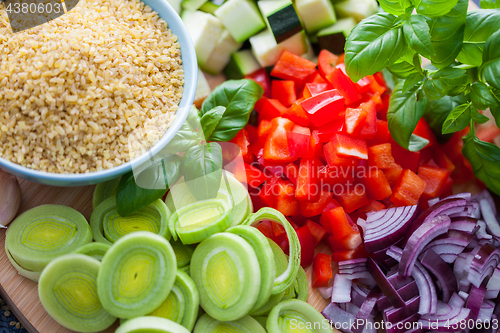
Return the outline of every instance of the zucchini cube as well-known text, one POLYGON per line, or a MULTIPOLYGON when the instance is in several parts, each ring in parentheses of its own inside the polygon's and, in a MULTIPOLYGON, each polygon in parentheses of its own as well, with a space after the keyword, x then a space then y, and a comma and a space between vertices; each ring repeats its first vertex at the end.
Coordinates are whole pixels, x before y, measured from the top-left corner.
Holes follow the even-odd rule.
POLYGON ((256 5, 253 1, 245 0, 229 0, 222 5, 215 11, 215 15, 219 18, 224 26, 229 32, 236 42, 242 42, 265 28, 265 23, 256 5))

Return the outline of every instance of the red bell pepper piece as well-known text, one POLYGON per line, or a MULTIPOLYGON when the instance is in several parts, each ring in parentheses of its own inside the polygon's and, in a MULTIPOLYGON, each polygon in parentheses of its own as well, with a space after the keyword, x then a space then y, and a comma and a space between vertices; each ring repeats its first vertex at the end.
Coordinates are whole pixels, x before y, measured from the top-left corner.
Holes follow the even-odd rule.
POLYGON ((247 124, 245 127, 246 131, 247 129, 248 137, 250 145, 252 145, 258 140, 257 127, 253 126, 254 125, 247 124))
MULTIPOLYGON (((338 202, 342 205, 347 213, 351 213, 362 206, 366 205, 368 203, 368 199, 364 188, 361 184, 357 184, 353 186, 346 186, 339 192, 335 193, 335 197, 338 202)), ((353 185, 352 183, 347 185, 353 185)))
POLYGON ((361 139, 357 139, 343 134, 334 134, 331 138, 332 147, 338 155, 342 156, 351 157, 362 159, 368 159, 368 153, 367 148, 366 141, 361 139))
POLYGON ((351 134, 356 134, 360 132, 361 128, 364 124, 365 120, 367 116, 367 110, 360 108, 346 108, 345 115, 345 123, 346 133, 351 134))
POLYGON ((254 160, 254 156, 250 149, 249 148, 250 143, 249 140, 249 136, 247 130, 243 128, 238 133, 230 142, 232 142, 238 145, 240 149, 244 162, 249 164, 253 162, 254 160))
POLYGON ((367 213, 379 211, 383 209, 386 209, 386 207, 382 202, 375 200, 369 199, 369 202, 352 213, 350 215, 352 220, 356 222, 359 218, 364 219, 368 218, 367 217, 367 213))
MULTIPOLYGON (((418 152, 420 152, 419 161, 419 165, 425 164, 430 162, 429 161, 433 158, 433 147, 426 146, 428 147, 423 149, 418 152)), ((434 160, 433 163, 435 164, 434 160)), ((437 164, 436 165, 437 167, 437 164)))
POLYGON ((361 94, 365 93, 368 91, 370 91, 370 86, 371 82, 369 78, 367 77, 363 77, 355 83, 357 91, 361 94))
POLYGON ((379 85, 387 89, 389 89, 384 77, 382 73, 383 72, 375 72, 377 73, 373 74, 373 77, 379 85))
POLYGON ((379 95, 383 95, 386 91, 387 90, 387 86, 385 85, 381 85, 377 80, 374 75, 368 75, 367 77, 370 81, 369 92, 370 90, 373 94, 378 93, 379 95))
POLYGON ((332 198, 330 202, 324 207, 323 212, 325 212, 332 209, 339 207, 342 207, 336 200, 332 198))
POLYGON ((324 91, 328 90, 329 86, 329 84, 325 83, 306 83, 306 84, 303 90, 303 98, 306 99, 314 96, 324 91))
POLYGON ((331 205, 332 209, 328 210, 325 209, 321 215, 320 220, 320 224, 326 229, 329 234, 332 234, 332 226, 335 226, 338 222, 342 226, 348 226, 350 227, 343 231, 343 228, 340 232, 342 237, 346 236, 352 232, 350 224, 348 222, 347 217, 345 211, 342 206, 331 205))
POLYGON ((310 146, 308 158, 314 158, 314 157, 318 158, 322 157, 322 143, 319 138, 319 135, 318 130, 313 130, 311 134, 310 142, 310 146))
POLYGON ((343 167, 337 166, 333 167, 326 166, 320 167, 318 176, 322 190, 327 190, 331 192, 335 192, 339 186, 344 186, 348 182, 353 182, 355 175, 355 166, 351 166, 343 167))
POLYGON ((356 133, 358 138, 365 139, 371 139, 375 137, 377 132, 377 124, 375 104, 371 101, 360 104, 360 108, 366 112, 366 116, 363 124, 360 129, 358 133, 356 133))
POLYGON ((295 124, 293 128, 292 132, 297 133, 309 135, 311 134, 311 131, 309 127, 302 126, 295 124))
POLYGON ((336 66, 339 59, 339 57, 329 51, 325 49, 322 49, 319 54, 318 57, 318 67, 319 71, 323 77, 326 77, 334 71, 335 67, 336 66))
POLYGON ((367 145, 370 146, 376 145, 384 143, 390 142, 391 138, 391 137, 390 133, 388 129, 388 125, 387 121, 378 119, 376 121, 376 135, 371 139, 367 140, 367 145))
POLYGON ((430 142, 429 143, 425 148, 427 148, 433 145, 433 144, 437 143, 437 140, 432 130, 424 118, 421 118, 414 130, 413 133, 414 134, 426 139, 430 142))
POLYGON ((259 186, 268 179, 268 178, 262 171, 251 165, 247 164, 245 164, 246 177, 248 186, 255 188, 259 186))
POLYGON ((287 133, 293 129, 294 123, 288 119, 279 117, 275 118, 271 121, 271 129, 264 146, 263 156, 265 160, 280 162, 291 162, 297 158, 291 155, 288 148, 287 133))
POLYGON ((268 220, 264 220, 266 221, 262 221, 257 227, 257 228, 262 234, 268 238, 274 238, 274 233, 272 223, 274 223, 268 220))
POLYGON ((318 169, 322 164, 318 159, 314 158, 302 158, 300 162, 299 171, 297 181, 297 185, 295 193, 295 197, 300 201, 313 202, 317 201, 320 197, 321 191, 318 176, 318 169))
POLYGON ((371 167, 367 173, 366 172, 366 177, 361 178, 361 182, 365 187, 367 194, 368 198, 374 199, 376 200, 380 200, 384 199, 388 197, 392 194, 392 189, 383 172, 377 168, 373 171, 371 167))
POLYGON ((361 244, 354 250, 334 251, 332 254, 332 261, 337 262, 354 259, 365 258, 369 257, 363 244, 361 244))
POLYGON ((370 101, 374 103, 376 112, 381 112, 381 111, 384 107, 385 106, 381 96, 378 92, 370 96, 370 101))
POLYGON ((352 167, 357 165, 358 159, 354 157, 350 156, 344 156, 339 154, 337 149, 332 142, 328 142, 323 146, 324 154, 327 163, 329 167, 334 168, 345 168, 352 167))
POLYGON ((400 165, 396 164, 396 166, 392 168, 384 170, 383 171, 385 176, 391 187, 393 189, 396 184, 398 179, 403 171, 403 169, 400 165))
POLYGON ((271 120, 266 119, 262 119, 259 123, 257 130, 257 134, 259 139, 266 139, 271 130, 272 127, 271 120))
POLYGON ((274 237, 278 237, 282 235, 286 234, 286 230, 285 229, 280 223, 272 222, 271 223, 273 231, 274 237))
POLYGON ((319 222, 324 226, 329 225, 329 230, 331 230, 331 236, 329 236, 329 241, 332 251, 339 250, 352 250, 358 247, 363 242, 357 225, 350 220, 342 207, 338 207, 323 213, 319 222))
POLYGON ((271 98, 271 80, 265 68, 262 68, 252 73, 245 76, 244 78, 253 80, 254 81, 260 85, 264 90, 264 96, 271 98))
POLYGON ((258 113, 260 113, 265 102, 268 98, 266 96, 262 96, 255 104, 254 106, 254 110, 258 113))
POLYGON ((402 173, 393 189, 393 193, 391 197, 392 202, 399 206, 403 206, 416 205, 418 202, 420 197, 424 191, 426 187, 425 181, 412 171, 406 168, 402 173))
POLYGON ((381 96, 382 102, 382 108, 378 109, 377 110, 377 115, 379 119, 383 120, 387 120, 387 114, 389 106, 390 96, 390 94, 386 94, 388 93, 385 94, 381 96))
POLYGON ((395 161, 392 155, 392 148, 390 143, 385 143, 377 145, 368 147, 368 160, 370 165, 378 167, 380 169, 388 169, 397 167, 399 165, 395 161))
POLYGON ((279 80, 273 80, 272 85, 272 98, 277 100, 286 107, 288 107, 294 103, 297 99, 295 88, 295 82, 290 80, 281 81, 279 80))
POLYGON ((433 157, 434 161, 438 164, 439 167, 449 170, 451 172, 455 171, 455 166, 453 162, 450 159, 444 152, 442 148, 438 145, 433 146, 433 157))
POLYGON ((341 239, 336 238, 333 234, 328 237, 328 244, 332 252, 349 250, 353 250, 357 248, 363 242, 361 234, 358 230, 341 239))
POLYGON ((299 171, 299 167, 295 164, 294 163, 290 163, 286 165, 284 171, 285 176, 295 185, 297 185, 297 180, 299 171))
POLYGON ((269 207, 275 207, 276 195, 276 191, 274 188, 280 179, 280 178, 275 176, 271 178, 266 181, 258 194, 259 197, 263 204, 269 207))
POLYGON ((447 180, 444 186, 443 187, 441 196, 445 197, 449 196, 453 194, 452 190, 453 182, 454 182, 450 175, 447 180))
POLYGON ((310 140, 311 134, 296 133, 298 132, 287 132, 288 150, 289 148, 290 155, 299 158, 303 158, 309 155, 310 144, 310 140))
POLYGON ((316 288, 323 287, 327 287, 328 283, 333 276, 331 264, 331 256, 327 254, 322 253, 318 253, 315 257, 313 263, 312 286, 316 288))
POLYGON ((302 226, 296 230, 297 235, 300 243, 301 249, 301 266, 305 268, 312 264, 314 256, 314 241, 312 236, 307 226, 302 226))
POLYGON ((323 239, 327 233, 327 230, 322 226, 317 223, 312 221, 313 220, 308 219, 305 224, 309 229, 313 237, 315 246, 319 245, 319 244, 323 239))
POLYGON ((315 71, 316 65, 315 63, 308 60, 285 50, 281 54, 272 71, 271 72, 271 76, 282 79, 287 80, 292 80, 298 82, 302 82, 310 75, 315 71))
POLYGON ((361 97, 357 90, 356 85, 349 77, 346 72, 344 64, 337 64, 333 72, 326 76, 327 80, 333 85, 333 87, 339 91, 341 95, 345 97, 345 104, 349 105, 358 101, 362 98, 361 97))
POLYGON ((403 148, 396 142, 391 138, 392 149, 392 153, 395 160, 397 164, 401 165, 402 169, 408 169, 416 173, 419 165, 420 152, 412 152, 407 150, 403 148))
POLYGON ((344 117, 341 116, 324 125, 319 127, 317 130, 318 135, 321 142, 329 142, 332 136, 337 133, 343 132, 344 128, 344 117))
POLYGON ((303 100, 304 99, 299 99, 294 103, 284 112, 283 117, 287 118, 298 124, 302 126, 308 126, 310 125, 310 121, 308 115, 300 104, 303 100))
POLYGON ((297 200, 294 195, 295 191, 295 186, 292 182, 283 180, 280 179, 277 183, 276 188, 277 196, 276 194, 275 204, 274 208, 279 211, 286 216, 298 215, 299 211, 299 205, 297 200))
POLYGON ((265 99, 262 105, 261 109, 259 113, 259 119, 260 121, 264 119, 271 120, 277 117, 279 117, 286 112, 287 108, 278 100, 276 99, 265 99))
POLYGON ((448 180, 450 174, 449 170, 436 167, 438 168, 428 165, 421 165, 418 169, 418 176, 425 181, 426 185, 422 197, 428 199, 440 196, 446 183, 448 180))
POLYGON ((309 203, 310 202, 301 201, 299 202, 300 210, 300 214, 305 217, 311 217, 319 215, 323 212, 324 208, 329 204, 333 197, 333 193, 326 191, 320 191, 320 197, 318 201, 309 203))
MULTIPOLYGON (((324 83, 328 84, 329 87, 330 85, 328 83, 319 71, 316 69, 314 72, 305 79, 305 83, 324 83)), ((333 87, 329 88, 332 89, 333 87)))
POLYGON ((336 89, 325 91, 305 100, 300 103, 306 112, 311 122, 318 127, 328 123, 332 121, 344 111, 344 99, 336 89))

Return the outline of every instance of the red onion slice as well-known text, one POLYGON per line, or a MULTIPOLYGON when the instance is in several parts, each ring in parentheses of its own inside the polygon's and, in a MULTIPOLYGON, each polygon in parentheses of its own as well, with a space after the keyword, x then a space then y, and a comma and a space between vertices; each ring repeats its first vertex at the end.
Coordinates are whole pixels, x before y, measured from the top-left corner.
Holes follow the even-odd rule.
POLYGON ((392 304, 396 307, 402 307, 405 305, 404 301, 401 297, 397 292, 393 285, 389 282, 384 274, 378 265, 370 258, 368 258, 367 266, 368 270, 372 275, 376 283, 392 304))
POLYGON ((422 257, 421 262, 422 265, 437 278, 441 287, 442 297, 442 302, 448 302, 450 298, 453 293, 458 292, 458 286, 456 278, 453 271, 447 263, 443 261, 441 257, 431 250, 427 250, 422 257))
POLYGON ((496 248, 490 244, 484 244, 477 252, 473 257, 470 266, 468 277, 470 281, 474 286, 479 287, 482 283, 485 278, 492 275, 495 269, 500 262, 500 250, 496 248))
POLYGON ((331 301, 338 303, 347 303, 351 301, 351 294, 352 280, 347 275, 341 274, 337 274, 334 279, 334 283, 332 289, 332 296, 331 301))
POLYGON ((479 202, 480 207, 482 216, 486 224, 489 233, 496 237, 500 237, 500 226, 497 219, 496 220, 496 215, 491 204, 490 203, 487 199, 480 199, 479 202))
POLYGON ((419 320, 419 323, 421 323, 424 329, 442 332, 449 332, 456 331, 460 330, 460 323, 468 319, 470 313, 470 309, 465 308, 461 307, 454 307, 448 304, 442 302, 438 302, 438 310, 436 314, 430 314, 422 316, 419 320))
POLYGON ((474 320, 476 320, 480 311, 481 307, 483 303, 486 291, 486 289, 484 286, 480 286, 479 288, 472 286, 465 307, 471 310, 470 313, 470 317, 474 320))
POLYGON ((480 309, 479 313, 477 317, 477 322, 483 322, 481 323, 489 322, 492 320, 493 312, 495 307, 495 303, 494 302, 489 300, 485 300, 482 305, 480 309))

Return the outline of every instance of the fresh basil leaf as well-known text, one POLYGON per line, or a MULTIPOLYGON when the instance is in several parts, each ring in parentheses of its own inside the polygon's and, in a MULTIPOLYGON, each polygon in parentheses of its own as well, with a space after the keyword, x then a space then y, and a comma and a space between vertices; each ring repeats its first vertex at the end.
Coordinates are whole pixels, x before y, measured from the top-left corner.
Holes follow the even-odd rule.
POLYGON ((221 146, 215 142, 211 142, 204 145, 201 145, 190 148, 183 156, 181 164, 181 171, 188 187, 195 198, 199 200, 204 200, 214 198, 217 196, 220 186, 222 174, 222 166, 223 162, 221 146))
MULTIPOLYGON (((481 65, 479 72, 480 77, 490 85, 496 89, 500 89, 500 30, 493 34, 488 39, 485 44, 483 56, 483 65, 481 65)), ((500 21, 500 15, 499 18, 500 21)))
POLYGON ((471 82, 471 78, 464 69, 448 67, 440 70, 430 75, 424 84, 424 90, 427 96, 431 99, 439 99, 447 95, 454 96, 462 94, 467 88, 471 82))
POLYGON ((450 112, 457 106, 463 104, 467 102, 467 100, 463 94, 458 96, 446 96, 438 100, 429 100, 424 116, 425 119, 433 131, 437 138, 440 143, 445 143, 449 137, 449 135, 442 135, 442 130, 443 124, 447 117, 450 112))
POLYGON ((424 81, 423 88, 424 91, 428 99, 432 101, 433 100, 438 100, 442 98, 447 95, 436 85, 440 82, 438 80, 434 80, 430 77, 426 77, 424 81))
POLYGON ((418 72, 414 65, 405 61, 401 61, 403 62, 398 62, 388 67, 387 66, 388 71, 398 78, 402 78, 402 79, 406 78, 412 74, 416 73, 418 72))
POLYGON ((221 120, 226 110, 225 106, 218 106, 206 112, 202 117, 200 121, 203 133, 207 141, 210 140, 210 137, 213 132, 218 124, 221 120))
POLYGON ((423 15, 430 17, 436 17, 445 15, 451 11, 457 4, 458 0, 412 0, 412 2, 415 6, 417 13, 423 15))
POLYGON ((464 145, 462 151, 463 155, 468 159, 471 164, 474 174, 478 178, 492 191, 500 196, 500 148, 493 144, 482 141, 477 138, 473 130, 472 130, 464 137, 464 145))
POLYGON ((378 13, 363 20, 352 30, 347 39, 345 47, 345 58, 346 71, 354 82, 369 74, 373 74, 394 63, 404 52, 406 48, 402 27, 393 25, 398 18, 392 14, 384 13, 378 13))
POLYGON ((211 94, 207 97, 202 106, 200 113, 201 117, 216 106, 224 106, 226 109, 224 115, 210 136, 210 140, 215 141, 229 141, 234 138, 239 131, 247 124, 251 112, 255 104, 261 97, 263 93, 262 87, 252 80, 245 79, 241 80, 232 80, 226 81, 214 89, 211 94))
POLYGON ((475 66, 480 66, 482 62, 483 49, 488 38, 494 33, 500 30, 500 11, 493 9, 488 9, 484 10, 480 10, 468 12, 467 15, 465 30, 463 41, 463 48, 456 58, 462 63, 475 66))
POLYGON ((430 28, 431 40, 435 53, 430 59, 433 65, 439 68, 445 68, 454 62, 462 47, 468 4, 468 0, 459 0, 455 7, 447 14, 443 16, 427 20, 430 28))
POLYGON ((429 140, 414 134, 412 134, 410 138, 410 140, 408 150, 411 151, 415 152, 419 151, 424 148, 429 144, 429 140))
POLYGON ((471 103, 467 103, 458 106, 452 110, 452 111, 448 116, 445 121, 443 125, 442 134, 448 134, 460 131, 467 127, 471 120, 471 107, 472 107, 471 103))
POLYGON ((403 82, 399 82, 396 86, 390 97, 389 108, 387 116, 389 130, 394 140, 401 146, 406 149, 409 149, 410 139, 412 134, 416 126, 426 110, 427 99, 418 99, 418 89, 413 88, 410 92, 402 93, 403 82))
POLYGON ((430 34, 430 30, 426 20, 423 16, 419 15, 412 15, 407 22, 404 23, 403 29, 405 37, 407 44, 411 47, 417 52, 423 56, 429 58, 434 55, 434 52, 431 40, 430 34))
POLYGON ((185 151, 192 147, 200 144, 204 138, 202 137, 201 132, 197 132, 192 129, 188 121, 186 120, 181 127, 172 140, 168 143, 166 147, 162 149, 161 153, 166 156, 177 153, 185 151))
POLYGON ((190 110, 189 112, 186 120, 191 128, 195 131, 196 131, 201 127, 200 120, 201 117, 198 109, 193 105, 190 110))
POLYGON ((500 1, 488 0, 480 0, 480 7, 483 9, 496 9, 500 8, 500 1))
POLYGON ((385 81, 387 85, 391 90, 391 92, 394 88, 397 82, 397 78, 395 78, 393 74, 386 68, 382 70, 382 73, 385 81))
POLYGON ((481 110, 485 110, 490 107, 498 104, 496 99, 490 91, 490 90, 486 84, 478 81, 471 84, 471 91, 470 95, 473 105, 477 108, 481 110))
POLYGON ((478 109, 473 106, 471 108, 471 112, 472 120, 476 123, 483 124, 489 121, 489 118, 485 116, 478 111, 478 109))
POLYGON ((379 3, 383 10, 388 13, 395 15, 400 15, 405 13, 407 7, 411 6, 411 2, 408 0, 380 0, 379 3))
POLYGON ((152 165, 140 172, 137 176, 137 183, 135 178, 134 171, 129 172, 121 177, 116 194, 117 210, 120 216, 126 217, 139 210, 147 206, 158 199, 162 198, 170 187, 180 178, 180 168, 181 158, 177 155, 172 155, 164 159, 155 161, 152 165))
POLYGON ((414 73, 410 75, 404 80, 403 88, 402 86, 402 92, 405 93, 406 93, 415 87, 418 83, 424 79, 424 76, 420 73, 414 73))

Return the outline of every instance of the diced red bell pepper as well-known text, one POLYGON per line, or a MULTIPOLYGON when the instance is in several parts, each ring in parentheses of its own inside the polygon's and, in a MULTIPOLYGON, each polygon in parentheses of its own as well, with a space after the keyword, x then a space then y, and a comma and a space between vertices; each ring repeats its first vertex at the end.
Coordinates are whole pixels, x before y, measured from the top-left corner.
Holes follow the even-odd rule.
POLYGON ((376 121, 376 135, 371 139, 367 140, 367 145, 370 146, 376 145, 384 143, 390 142, 391 138, 391 137, 390 133, 388 129, 388 125, 387 121, 378 119, 376 121))
POLYGON ((337 166, 333 167, 325 166, 320 168, 318 176, 322 190, 327 190, 331 192, 335 192, 339 186, 344 186, 348 182, 353 182, 355 175, 355 165, 351 166, 337 166))
POLYGON ((403 171, 403 168, 399 165, 397 163, 395 167, 383 170, 385 176, 391 187, 393 189, 396 184, 398 179, 403 171))
POLYGON ((271 120, 277 117, 279 117, 286 112, 287 109, 279 100, 275 99, 265 99, 262 105, 261 109, 259 113, 259 120, 268 119, 266 120, 271 120))
POLYGON ((300 102, 304 99, 299 99, 294 103, 284 112, 283 117, 287 118, 298 124, 302 126, 309 126, 310 122, 309 118, 307 114, 300 104, 300 102))
POLYGON ((360 132, 361 128, 364 124, 365 120, 367 116, 367 110, 360 108, 346 108, 345 115, 345 121, 346 133, 351 134, 356 134, 360 132))
POLYGON ((286 165, 284 171, 285 176, 294 184, 297 185, 297 180, 298 176, 299 168, 296 164, 292 163, 290 163, 286 165))
POLYGON ((360 108, 366 112, 366 115, 363 126, 361 126, 360 130, 356 134, 358 138, 365 139, 372 139, 376 136, 377 130, 377 121, 376 117, 377 113, 373 101, 368 101, 360 105, 360 108))
POLYGON ((420 152, 412 152, 403 148, 396 142, 391 138, 392 150, 392 154, 397 164, 401 165, 402 169, 408 169, 416 173, 419 165, 420 152))
POLYGON ((327 80, 333 85, 333 87, 339 91, 341 95, 345 97, 345 102, 347 106, 358 101, 362 98, 361 97, 357 90, 356 85, 349 77, 346 72, 344 64, 338 64, 332 72, 326 76, 327 80))
POLYGON ((255 188, 259 186, 269 178, 262 172, 262 171, 251 165, 247 164, 245 164, 245 168, 247 181, 248 186, 255 188))
POLYGON ((365 189, 361 186, 358 186, 361 184, 357 184, 353 186, 346 186, 339 192, 335 193, 335 197, 338 202, 342 205, 347 213, 350 213, 363 206, 367 204, 368 200, 365 189))
POLYGON ((295 191, 295 185, 289 181, 279 180, 276 186, 277 193, 274 208, 279 211, 286 216, 298 215, 299 211, 299 205, 297 200, 294 195, 295 191))
POLYGON ((376 72, 373 76, 377 83, 381 86, 387 89, 389 89, 384 77, 382 73, 383 72, 376 72))
POLYGON ((303 98, 306 99, 314 96, 324 91, 328 90, 329 86, 329 84, 325 83, 306 83, 306 84, 303 90, 303 98))
POLYGON ((432 148, 433 150, 433 157, 434 161, 438 164, 439 167, 449 170, 451 172, 453 172, 455 168, 454 164, 450 159, 444 152, 442 148, 438 145, 436 145, 432 148))
POLYGON ((339 154, 338 151, 332 142, 327 142, 323 147, 325 158, 327 163, 329 167, 334 168, 343 168, 352 167, 356 165, 358 161, 358 159, 354 157, 350 156, 344 156, 339 154))
POLYGON ((393 193, 391 197, 392 202, 399 206, 403 206, 416 205, 418 202, 420 197, 424 191, 426 187, 425 181, 412 171, 408 169, 404 169, 402 173, 393 189, 393 193))
POLYGON ((297 133, 310 135, 311 133, 311 131, 309 127, 302 126, 295 124, 292 130, 292 132, 297 133))
POLYGON ((272 177, 266 181, 258 194, 259 197, 263 204, 269 207, 273 207, 275 206, 276 196, 276 191, 274 188, 280 179, 280 177, 272 177))
POLYGON ((287 132, 291 131, 294 127, 294 123, 288 119, 279 117, 272 119, 271 124, 271 129, 264 146, 263 156, 265 160, 280 162, 291 162, 297 158, 291 155, 289 151, 287 139, 287 132))
POLYGON ((317 223, 312 221, 313 220, 308 219, 305 224, 309 229, 313 237, 315 246, 317 246, 324 238, 327 233, 327 230, 322 226, 317 223))
POLYGON ((326 229, 329 234, 332 234, 332 226, 335 226, 337 223, 345 229, 340 229, 340 234, 339 238, 346 236, 352 232, 352 227, 349 223, 345 211, 341 205, 337 206, 331 205, 334 207, 329 210, 324 210, 320 218, 320 222, 322 226, 326 229), (348 226, 348 228, 344 227, 348 226))
POLYGON ((266 96, 262 96, 255 104, 254 106, 254 110, 258 113, 260 113, 264 104, 268 98, 266 96))
POLYGON ((432 130, 424 118, 421 118, 414 130, 413 133, 414 134, 426 139, 430 142, 429 143, 425 148, 427 148, 433 145, 433 144, 437 143, 437 140, 432 130))
POLYGON ((344 53, 340 55, 339 54, 337 64, 339 64, 344 63, 345 53, 344 53))
POLYGON ((286 107, 288 107, 294 103, 297 99, 295 88, 295 82, 290 80, 281 81, 279 80, 273 80, 272 85, 272 98, 277 100, 286 107))
POLYGON ((329 225, 329 230, 331 230, 331 236, 329 236, 329 241, 332 251, 339 250, 352 250, 358 247, 363 242, 357 225, 350 220, 342 207, 339 207, 323 213, 319 222, 324 226, 329 225))
POLYGON ((366 141, 361 139, 357 139, 347 135, 341 134, 334 134, 331 138, 332 147, 338 155, 343 156, 352 157, 360 159, 368 159, 368 153, 367 148, 366 141))
POLYGON ((439 168, 433 167, 429 165, 421 165, 418 170, 418 175, 421 179, 425 181, 426 185, 425 189, 422 195, 422 197, 427 199, 440 196, 450 174, 450 170, 439 168))
MULTIPOLYGON (((328 84, 329 87, 330 85, 328 83, 319 71, 316 69, 312 74, 308 76, 305 80, 306 83, 324 83, 328 84)), ((331 88, 333 88, 332 86, 331 88)))
POLYGON ((270 132, 272 127, 271 120, 266 119, 262 119, 259 123, 257 130, 257 134, 259 138, 260 139, 264 138, 263 139, 267 138, 267 137, 270 132))
POLYGON ((365 258, 369 257, 363 244, 361 244, 354 250, 334 251, 332 254, 332 261, 337 262, 354 259, 365 258))
POLYGON ((296 230, 297 235, 301 246, 301 266, 305 268, 312 264, 314 256, 314 241, 309 229, 307 226, 302 226, 296 230))
POLYGON ((322 253, 318 253, 315 257, 313 263, 312 283, 312 287, 316 288, 323 287, 327 287, 328 283, 333 276, 331 264, 331 256, 327 254, 322 253))
POLYGON ((369 89, 369 91, 373 93, 373 94, 377 93, 381 96, 382 95, 386 92, 387 88, 385 85, 381 85, 377 80, 374 75, 368 75, 367 77, 370 81, 371 83, 369 89))
POLYGON ((311 122, 317 127, 324 125, 332 121, 340 115, 344 110, 345 100, 336 89, 325 91, 305 100, 300 103, 300 104, 306 112, 311 122))
POLYGON ((303 158, 308 156, 310 147, 310 140, 311 134, 305 134, 294 132, 286 132, 288 144, 288 148, 291 156, 299 158, 303 158))
POLYGON ((297 181, 297 185, 295 193, 295 196, 298 200, 308 202, 313 202, 317 201, 320 197, 321 191, 318 176, 318 170, 322 163, 318 159, 314 158, 302 158, 300 162, 299 171, 297 181))
POLYGON ((324 125, 320 126, 317 130, 318 135, 321 142, 329 142, 332 136, 333 135, 337 133, 343 132, 344 128, 344 117, 341 116, 324 125))
POLYGON ((342 207, 336 200, 332 198, 330 202, 324 207, 323 212, 325 212, 334 208, 341 207, 342 207))
POLYGON ((254 81, 260 85, 264 90, 264 96, 271 98, 271 80, 265 68, 262 68, 252 73, 245 76, 244 78, 253 80, 254 81))
POLYGON ((238 145, 240 149, 244 162, 249 164, 253 162, 254 160, 254 156, 250 149, 249 148, 250 143, 249 140, 249 136, 247 130, 243 128, 238 133, 230 142, 232 142, 238 145))
POLYGON ((333 193, 326 191, 320 191, 320 197, 318 201, 309 203, 310 202, 301 201, 299 202, 300 208, 300 214, 305 217, 311 217, 319 215, 323 212, 323 210, 329 203, 333 197, 333 193))
MULTIPOLYGON (((425 164, 429 162, 433 157, 433 148, 435 147, 431 147, 427 146, 427 147, 420 150, 419 163, 419 165, 425 164)), ((434 160, 433 163, 435 163, 434 160)))
POLYGON ((341 239, 339 239, 333 235, 328 236, 328 241, 330 248, 333 252, 338 251, 353 250, 357 248, 363 242, 361 234, 358 230, 341 239))
POLYGON ((383 172, 376 167, 374 171, 371 167, 364 177, 361 180, 362 184, 364 185, 367 193, 368 198, 374 199, 376 200, 380 200, 384 199, 388 197, 392 194, 392 189, 383 172))
POLYGON ((270 239, 274 238, 274 233, 273 229, 272 222, 268 220, 263 220, 257 227, 257 229, 265 236, 270 239))
POLYGON ((336 55, 325 49, 322 49, 319 54, 318 57, 318 67, 319 71, 323 77, 326 77, 334 71, 335 67, 336 66, 339 59, 340 58, 336 55))
POLYGON ((389 106, 390 96, 390 94, 386 94, 388 93, 385 94, 381 96, 382 102, 382 108, 378 109, 377 110, 377 117, 382 120, 387 120, 387 114, 389 106))
POLYGON ((368 160, 370 165, 376 166, 380 169, 388 169, 397 167, 399 165, 395 161, 392 155, 392 148, 390 143, 386 143, 382 144, 376 145, 368 147, 368 160))
POLYGON ((370 96, 370 101, 372 101, 374 103, 376 112, 378 113, 379 112, 384 108, 384 102, 382 99, 380 94, 378 93, 376 93, 370 96))
POLYGON ((452 190, 453 182, 454 182, 450 175, 443 187, 441 195, 442 197, 446 197, 451 195, 453 194, 452 190))
POLYGON ((272 71, 271 72, 271 76, 285 80, 292 80, 297 82, 303 82, 307 77, 313 73, 316 67, 315 63, 308 60, 285 50, 281 54, 272 71))
POLYGON ((366 219, 368 214, 366 213, 379 211, 383 209, 386 209, 386 207, 382 202, 375 200, 369 199, 369 202, 352 213, 350 214, 351 218, 354 222, 357 222, 358 218, 366 219))
POLYGON ((371 82, 368 77, 363 77, 355 83, 358 93, 363 94, 369 91, 371 82))
POLYGON ((254 125, 247 124, 245 127, 246 131, 247 129, 248 137, 250 145, 252 145, 258 140, 257 127, 253 126, 254 125))
POLYGON ((279 223, 275 222, 271 222, 272 227, 274 236, 277 237, 281 236, 282 235, 286 234, 286 229, 279 223))
POLYGON ((322 143, 319 138, 319 134, 318 130, 313 130, 311 134, 310 142, 310 146, 308 158, 314 158, 314 157, 318 158, 322 157, 322 147, 323 149, 322 143))

